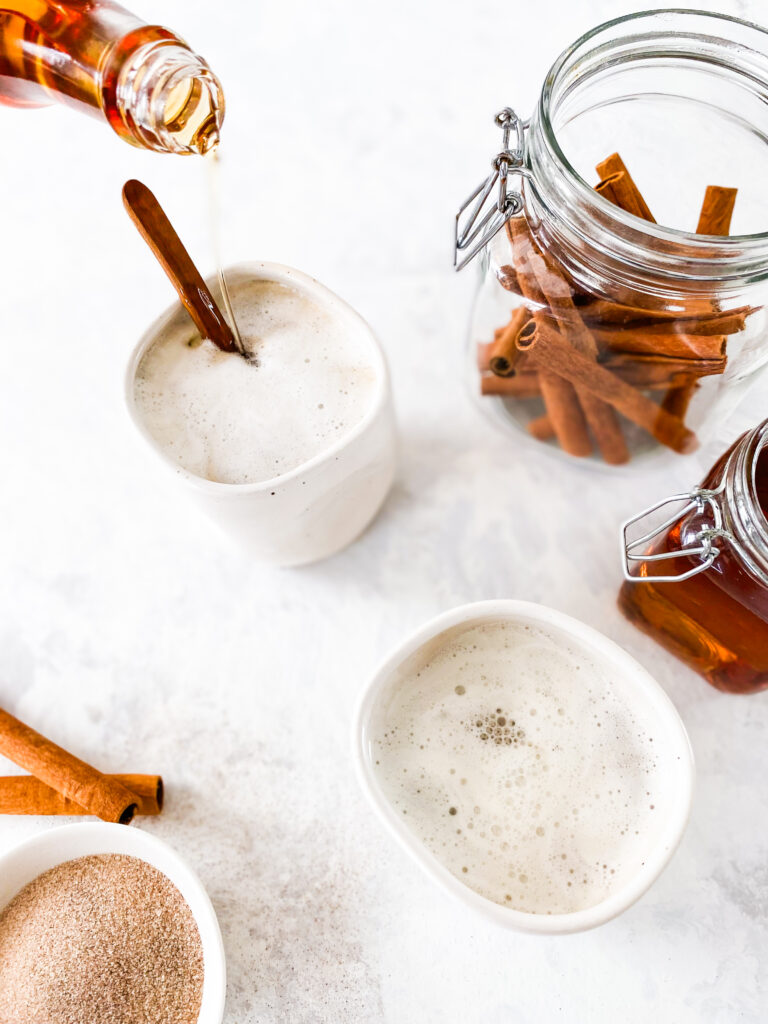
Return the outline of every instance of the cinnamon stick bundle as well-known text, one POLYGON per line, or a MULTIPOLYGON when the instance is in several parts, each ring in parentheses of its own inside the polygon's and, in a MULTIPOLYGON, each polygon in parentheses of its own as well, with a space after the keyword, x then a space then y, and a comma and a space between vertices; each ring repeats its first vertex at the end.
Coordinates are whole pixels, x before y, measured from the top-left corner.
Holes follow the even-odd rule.
MULTIPOLYGON (((671 305, 646 308, 593 295, 578 286, 548 252, 542 251, 524 218, 512 218, 505 227, 512 249, 512 263, 498 268, 499 283, 527 300, 528 319, 518 310, 513 321, 495 331, 493 343, 478 346, 478 367, 481 373, 481 394, 523 399, 541 398, 545 412, 528 423, 530 435, 542 440, 555 440, 569 454, 589 455, 593 439, 606 462, 619 464, 629 458, 617 413, 642 426, 661 443, 680 451, 691 451, 696 445, 695 435, 682 423, 690 400, 702 377, 725 372, 727 337, 744 330, 754 307, 744 306, 722 310, 714 299, 690 297, 671 305), (664 392, 661 406, 642 392, 664 392), (568 358, 569 348, 580 358, 568 358), (511 354, 513 342, 520 355, 511 354)), ((618 152, 595 166, 601 179, 595 189, 609 201, 643 219, 656 223, 651 211, 618 152)), ((737 190, 708 186, 697 230, 706 234, 728 233, 737 190)))
MULTIPOLYGON (((80 816, 90 813, 87 809, 58 792, 34 776, 20 775, 0 777, 0 815, 35 815, 80 816)), ((108 779, 115 780, 130 791, 137 799, 137 814, 147 816, 158 815, 162 809, 164 793, 161 776, 128 774, 107 776, 108 779)))
POLYGON ((103 774, 58 746, 4 710, 0 709, 0 753, 34 775, 44 783, 88 812, 106 821, 126 824, 130 823, 138 809, 139 798, 117 779, 103 774))
POLYGON ((592 361, 574 348, 558 333, 535 317, 519 334, 517 344, 539 367, 545 366, 578 387, 589 391, 602 401, 610 404, 628 419, 645 429, 661 443, 681 453, 692 452, 697 446, 696 437, 681 420, 660 407, 636 388, 626 383, 610 371, 592 361))

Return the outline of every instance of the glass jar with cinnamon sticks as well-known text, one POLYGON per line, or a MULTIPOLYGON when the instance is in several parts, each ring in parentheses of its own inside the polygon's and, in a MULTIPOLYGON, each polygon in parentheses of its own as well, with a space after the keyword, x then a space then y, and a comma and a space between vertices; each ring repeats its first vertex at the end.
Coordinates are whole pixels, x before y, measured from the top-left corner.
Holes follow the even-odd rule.
POLYGON ((760 97, 768 90, 768 32, 735 19, 689 11, 655 11, 618 19, 588 33, 561 56, 548 74, 532 120, 523 123, 509 107, 496 116, 504 137, 491 172, 460 209, 456 231, 457 269, 480 255, 481 283, 473 314, 469 358, 472 387, 483 408, 501 424, 522 431, 551 450, 607 465, 642 464, 651 452, 690 453, 710 434, 768 362, 768 193, 768 109, 760 97))
POLYGON ((623 524, 624 581, 618 603, 627 618, 691 666, 717 688, 732 693, 752 693, 768 688, 768 419, 741 437, 716 463, 698 488, 663 500, 623 524))

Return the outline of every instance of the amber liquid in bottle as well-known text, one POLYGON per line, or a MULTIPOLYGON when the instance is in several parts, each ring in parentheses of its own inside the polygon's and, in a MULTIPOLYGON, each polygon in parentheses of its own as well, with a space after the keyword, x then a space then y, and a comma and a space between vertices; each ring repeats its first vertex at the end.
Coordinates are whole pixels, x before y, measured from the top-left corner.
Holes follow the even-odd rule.
POLYGON ((102 0, 0 0, 0 102, 21 107, 33 107, 59 101, 105 118, 120 136, 133 144, 162 151, 203 154, 217 144, 223 114, 223 97, 219 84, 206 65, 169 29, 146 24, 118 5, 102 0))
MULTIPOLYGON (((630 620, 701 674, 718 689, 733 693, 753 693, 768 687, 768 589, 749 572, 727 542, 720 542, 720 555, 709 569, 683 582, 661 583, 639 581, 635 583, 625 582, 620 591, 619 606, 630 620)), ((693 536, 705 524, 695 515, 689 515, 678 522, 655 542, 649 553, 673 552, 689 545, 693 536)), ((759 453, 755 468, 755 490, 763 516, 768 518, 768 447, 759 453)), ((641 563, 638 576, 659 572, 659 565, 675 565, 674 572, 681 572, 700 564, 695 558, 681 557, 673 563, 641 563)), ((715 487, 729 453, 725 454, 710 473, 703 487, 715 487)))

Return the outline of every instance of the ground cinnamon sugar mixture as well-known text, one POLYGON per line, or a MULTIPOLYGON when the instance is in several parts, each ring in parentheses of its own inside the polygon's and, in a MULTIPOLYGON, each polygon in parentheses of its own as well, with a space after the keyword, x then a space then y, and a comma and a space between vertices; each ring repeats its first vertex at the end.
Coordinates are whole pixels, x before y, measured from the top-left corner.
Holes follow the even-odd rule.
POLYGON ((192 913, 177 888, 164 874, 140 859, 123 855, 93 855, 67 862, 47 871, 24 888, 0 914, 0 1024, 197 1024, 203 989, 203 962, 201 940, 192 913))

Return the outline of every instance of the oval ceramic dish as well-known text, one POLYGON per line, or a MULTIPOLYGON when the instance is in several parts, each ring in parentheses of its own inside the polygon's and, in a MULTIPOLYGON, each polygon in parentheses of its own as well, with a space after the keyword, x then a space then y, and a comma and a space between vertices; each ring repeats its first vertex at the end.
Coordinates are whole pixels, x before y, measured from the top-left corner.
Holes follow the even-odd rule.
POLYGON ((406 640, 383 663, 366 686, 356 714, 354 726, 354 755, 361 784, 377 813, 398 842, 445 891, 491 920, 515 930, 545 934, 561 934, 586 930, 610 920, 628 908, 650 887, 669 861, 684 832, 690 810, 694 776, 693 756, 687 734, 675 707, 656 681, 630 655, 597 631, 568 616, 543 606, 514 599, 467 604, 438 616, 406 640), (610 668, 632 700, 643 705, 658 726, 654 736, 675 756, 676 774, 666 780, 667 814, 660 817, 652 846, 641 867, 623 888, 598 904, 574 913, 543 915, 509 909, 485 898, 464 884, 435 857, 398 815, 380 786, 374 770, 371 739, 375 724, 378 704, 410 658, 445 631, 461 625, 467 626, 496 621, 510 621, 542 627, 574 643, 596 660, 610 668))

